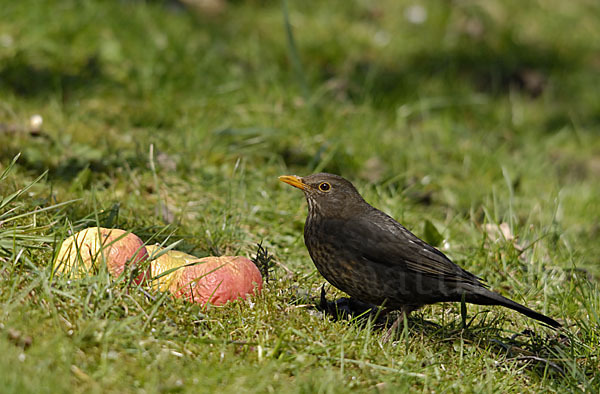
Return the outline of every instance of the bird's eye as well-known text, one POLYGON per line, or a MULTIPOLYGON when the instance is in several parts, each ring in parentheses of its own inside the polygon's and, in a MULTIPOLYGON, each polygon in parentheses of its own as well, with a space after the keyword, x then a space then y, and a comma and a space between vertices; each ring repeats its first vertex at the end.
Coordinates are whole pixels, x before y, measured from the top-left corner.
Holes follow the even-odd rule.
POLYGON ((318 187, 320 191, 326 192, 330 190, 331 189, 331 185, 330 184, 326 182, 321 182, 318 187))

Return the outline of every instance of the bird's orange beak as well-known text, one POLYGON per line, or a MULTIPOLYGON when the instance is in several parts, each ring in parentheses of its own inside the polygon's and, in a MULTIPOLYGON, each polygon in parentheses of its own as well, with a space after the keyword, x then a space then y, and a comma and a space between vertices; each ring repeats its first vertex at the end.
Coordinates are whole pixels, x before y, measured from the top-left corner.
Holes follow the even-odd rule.
POLYGON ((306 190, 308 186, 304 183, 302 181, 300 177, 293 175, 285 175, 279 177, 279 180, 290 185, 298 188, 304 190, 306 190))

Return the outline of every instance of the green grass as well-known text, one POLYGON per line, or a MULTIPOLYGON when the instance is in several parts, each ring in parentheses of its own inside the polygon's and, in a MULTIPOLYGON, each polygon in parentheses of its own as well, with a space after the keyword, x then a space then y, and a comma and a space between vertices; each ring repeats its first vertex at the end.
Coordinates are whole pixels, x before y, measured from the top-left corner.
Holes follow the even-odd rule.
MULTIPOLYGON (((408 23, 403 14, 412 1, 287 1, 288 18, 295 47, 287 34, 281 1, 231 1, 221 15, 196 12, 164 2, 118 1, 0 1, 0 174, 21 154, 0 182, 0 379, 4 392, 396 392, 400 390, 470 392, 598 391, 599 313, 600 123, 599 22, 600 8, 596 1, 515 1, 459 2, 423 1, 428 17, 423 24, 408 23), (324 280, 316 271, 303 244, 302 229, 307 207, 300 192, 277 181, 280 174, 304 175, 318 171, 336 172, 352 180, 368 202, 397 218, 418 235, 434 241, 441 234, 440 248, 463 267, 485 278, 493 289, 565 323, 566 330, 558 334, 514 312, 498 307, 468 306, 467 329, 463 328, 459 304, 439 304, 416 311, 394 342, 382 343, 383 328, 369 321, 333 321, 313 308, 324 280), (196 255, 237 254, 253 257, 261 241, 275 260, 275 269, 262 294, 251 301, 204 309, 110 280, 106 272, 78 281, 52 275, 51 263, 59 241, 71 231, 95 225, 124 228, 147 240, 182 241, 177 248, 196 255), (493 228, 506 222, 514 239, 499 237, 493 228), (30 127, 30 118, 37 113, 44 119, 40 130, 30 127)), ((328 286, 328 297, 344 295, 328 286)))

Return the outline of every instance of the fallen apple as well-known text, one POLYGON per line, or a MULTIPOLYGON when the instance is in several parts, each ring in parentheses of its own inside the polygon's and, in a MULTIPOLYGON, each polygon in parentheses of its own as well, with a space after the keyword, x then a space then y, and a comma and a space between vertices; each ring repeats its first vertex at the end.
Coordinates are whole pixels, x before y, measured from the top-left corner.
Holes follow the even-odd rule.
MULTIPOLYGON (((199 258, 182 252, 170 250, 152 261, 152 277, 157 278, 154 287, 162 291, 168 290, 176 297, 185 299, 191 302, 203 304, 223 305, 228 301, 233 301, 239 298, 245 299, 247 295, 258 294, 262 288, 262 277, 258 269, 250 259, 240 256, 228 256, 199 258)), ((155 255, 163 249, 158 246, 147 246, 150 256, 155 255)))
POLYGON ((165 248, 155 245, 147 245, 146 247, 151 263, 152 287, 163 292, 168 291, 173 283, 177 283, 185 265, 197 262, 200 258, 175 250, 170 250, 163 252, 165 248), (159 253, 161 255, 156 257, 159 253))
MULTIPOLYGON (((120 276, 126 268, 133 269, 147 259, 148 254, 142 240, 134 234, 120 229, 110 229, 99 227, 91 227, 80 231, 64 240, 54 263, 54 269, 56 273, 69 275, 74 278, 79 278, 97 272, 101 264, 105 262, 110 275, 116 278, 120 276)), ((150 268, 148 267, 140 272, 133 280, 136 284, 142 283, 150 277, 150 268)))

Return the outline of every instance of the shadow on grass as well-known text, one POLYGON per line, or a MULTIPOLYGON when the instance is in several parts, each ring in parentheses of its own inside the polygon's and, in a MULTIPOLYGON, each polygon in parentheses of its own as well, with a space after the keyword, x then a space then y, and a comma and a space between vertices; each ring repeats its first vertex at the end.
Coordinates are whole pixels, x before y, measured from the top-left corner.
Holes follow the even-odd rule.
POLYGON ((48 65, 36 64, 23 53, 19 53, 11 58, 0 59, 0 87, 4 90, 8 90, 19 96, 28 97, 46 96, 60 91, 63 96, 63 100, 67 99, 70 92, 89 89, 94 86, 111 82, 104 75, 99 59, 94 56, 87 58, 83 64, 66 66, 62 65, 48 65))
POLYGON ((42 131, 37 136, 31 136, 27 129, 20 129, 15 132, 3 136, 0 131, 0 162, 6 162, 19 153, 23 153, 18 164, 26 169, 39 173, 48 170, 48 179, 53 180, 59 180, 69 182, 76 181, 81 187, 86 188, 95 177, 100 174, 110 174, 119 168, 131 169, 136 168, 147 168, 147 158, 146 153, 138 149, 117 149, 109 143, 100 143, 96 146, 69 141, 64 141, 42 131))
MULTIPOLYGON (((364 58, 352 65, 347 75, 347 95, 352 99, 359 99, 365 95, 373 97, 375 103, 388 103, 419 96, 424 83, 433 80, 441 80, 446 89, 454 90, 455 85, 462 83, 479 92, 494 95, 506 94, 515 89, 523 92, 533 98, 538 97, 546 88, 549 74, 558 70, 563 73, 572 72, 582 66, 579 53, 561 53, 556 48, 532 45, 514 42, 510 37, 503 37, 498 45, 490 45, 485 42, 466 42, 451 48, 436 48, 432 50, 427 49, 393 63, 364 58)), ((330 69, 327 75, 322 75, 323 79, 335 78, 335 70, 330 69)))
MULTIPOLYGON (((103 147, 99 144, 94 146, 73 142, 50 135, 43 130, 31 130, 23 125, 0 123, 0 141, 3 145, 0 149, 0 161, 7 161, 19 153, 23 154, 20 163, 24 168, 39 172, 47 170, 49 178, 70 181, 82 176, 88 178, 95 173, 103 173, 118 167, 132 168, 145 165, 145 154, 140 152, 125 152, 107 146, 103 147)), ((63 104, 69 101, 74 93, 83 92, 87 95, 92 95, 91 90, 100 85, 115 85, 116 83, 105 75, 99 60, 94 56, 89 57, 81 64, 63 64, 56 58, 52 64, 39 64, 24 53, 19 53, 12 57, 0 59, 0 91, 9 91, 16 95, 28 98, 44 98, 57 95, 63 104)))
MULTIPOLYGON (((582 376, 577 376, 580 370, 574 371, 569 359, 564 356, 573 354, 572 340, 566 332, 554 331, 546 336, 529 329, 519 333, 510 333, 499 328, 499 317, 491 321, 487 321, 487 316, 473 324, 476 316, 472 318, 466 329, 453 322, 443 325, 428 321, 418 315, 413 315, 408 318, 406 326, 409 332, 403 332, 402 324, 396 333, 392 333, 392 339, 400 340, 407 335, 413 335, 419 333, 443 343, 460 341, 494 353, 498 356, 497 364, 499 367, 516 363, 533 370, 541 376, 558 380, 567 379, 576 380, 577 384, 581 383, 582 376)), ((371 321, 374 330, 380 332, 382 339, 398 316, 398 311, 385 311, 363 302, 344 297, 332 301, 328 301, 323 287, 319 301, 314 303, 314 308, 328 316, 334 321, 346 320, 351 324, 367 327, 371 321)))

